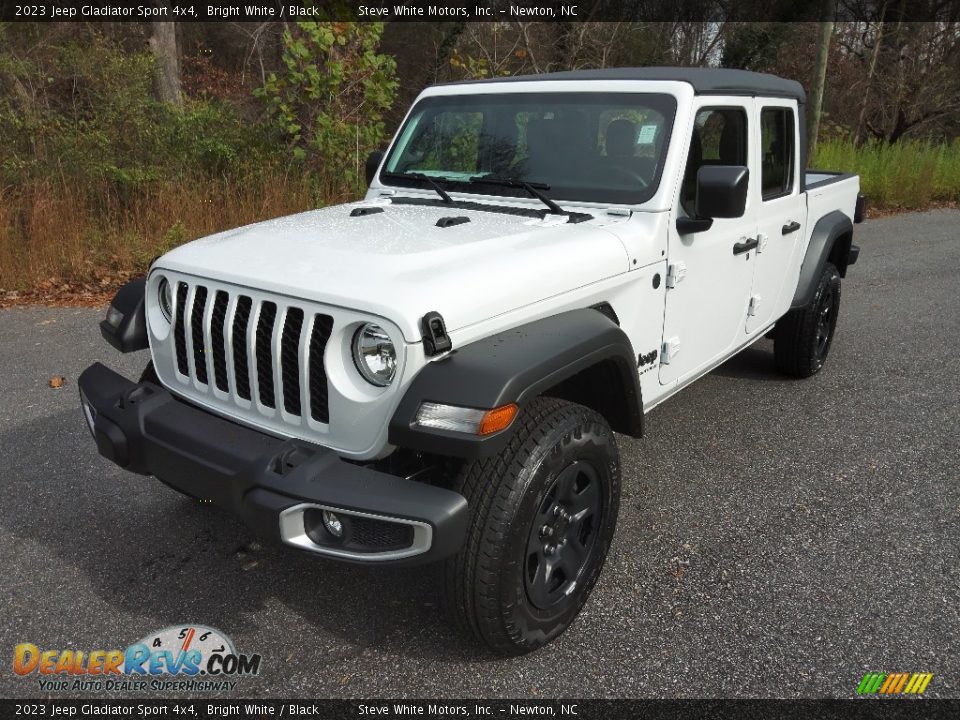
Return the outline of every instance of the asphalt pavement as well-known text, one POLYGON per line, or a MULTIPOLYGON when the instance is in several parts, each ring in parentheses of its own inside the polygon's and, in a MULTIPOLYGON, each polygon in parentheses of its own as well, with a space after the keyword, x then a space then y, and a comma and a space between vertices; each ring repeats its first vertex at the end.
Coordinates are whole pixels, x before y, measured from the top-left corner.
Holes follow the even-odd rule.
POLYGON ((97 455, 78 410, 76 379, 96 359, 134 376, 148 361, 145 352, 122 357, 99 338, 101 310, 28 307, 0 311, 0 697, 41 697, 36 674, 21 679, 11 671, 14 645, 27 641, 46 649, 120 649, 159 628, 197 622, 223 630, 242 652, 262 654, 261 674, 238 683, 237 697, 851 697, 865 672, 933 672, 928 697, 960 697, 960 409, 960 211, 936 211, 872 220, 856 228, 861 257, 844 281, 838 332, 826 368, 813 379, 798 382, 775 373, 770 340, 758 343, 649 414, 645 439, 619 438, 625 479, 617 535, 603 575, 579 619, 560 639, 537 653, 514 659, 492 658, 448 627, 440 610, 437 568, 406 570, 344 566, 260 543, 237 519, 208 505, 189 500, 151 479, 125 473, 97 455), (61 389, 48 386, 55 374, 67 379, 61 389))

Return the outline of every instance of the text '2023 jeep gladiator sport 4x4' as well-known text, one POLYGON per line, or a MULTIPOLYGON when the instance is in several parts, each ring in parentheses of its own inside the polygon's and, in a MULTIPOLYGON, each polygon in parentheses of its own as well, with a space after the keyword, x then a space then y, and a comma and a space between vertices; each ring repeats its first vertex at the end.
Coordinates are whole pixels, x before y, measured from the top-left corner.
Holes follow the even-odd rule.
POLYGON ((806 170, 803 88, 773 76, 732 70, 648 68, 570 72, 430 87, 417 98, 387 151, 370 156, 366 199, 239 228, 189 243, 155 260, 147 277, 119 290, 100 329, 121 352, 149 348, 153 360, 137 383, 95 363, 80 378, 82 406, 100 453, 117 464, 232 511, 265 535, 322 557, 372 564, 445 561, 444 602, 456 622, 499 653, 521 653, 549 643, 573 621, 598 577, 616 525, 621 479, 615 432, 641 437, 645 412, 772 330, 777 367, 800 378, 818 372, 827 357, 837 320, 841 279, 858 256, 851 232, 863 209, 856 176, 806 170))

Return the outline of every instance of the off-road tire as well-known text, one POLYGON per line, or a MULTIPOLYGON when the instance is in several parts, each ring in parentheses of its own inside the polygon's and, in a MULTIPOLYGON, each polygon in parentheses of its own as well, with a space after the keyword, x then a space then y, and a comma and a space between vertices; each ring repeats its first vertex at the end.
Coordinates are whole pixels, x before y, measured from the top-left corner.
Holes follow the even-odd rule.
POLYGON ((774 338, 774 354, 776 367, 783 373, 800 378, 807 378, 819 372, 827 358, 836 328, 840 304, 841 290, 841 279, 838 271, 834 265, 827 263, 822 272, 812 299, 808 305, 790 311, 776 324, 774 338))
POLYGON ((615 528, 619 505, 620 483, 619 455, 612 430, 601 415, 585 407, 557 399, 539 398, 530 403, 515 421, 512 437, 504 450, 493 458, 466 463, 454 481, 454 489, 466 496, 471 511, 466 539, 460 551, 445 563, 444 607, 455 624, 499 654, 516 655, 536 650, 561 634, 576 618, 600 574, 615 528), (547 545, 541 550, 532 550, 549 525, 551 541, 562 545, 547 545), (565 575, 568 567, 580 567, 572 580, 565 575), (600 504, 577 510, 592 501, 595 491, 600 504), (579 566, 570 558, 585 557, 579 566))

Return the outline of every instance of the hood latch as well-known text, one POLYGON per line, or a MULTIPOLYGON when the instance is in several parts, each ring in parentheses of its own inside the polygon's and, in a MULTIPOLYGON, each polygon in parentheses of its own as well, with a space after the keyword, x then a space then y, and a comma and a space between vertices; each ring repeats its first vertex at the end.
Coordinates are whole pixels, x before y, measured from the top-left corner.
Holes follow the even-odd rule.
POLYGON ((439 312, 432 311, 425 314, 421 320, 423 332, 423 342, 425 350, 425 354, 429 357, 437 355, 451 350, 452 344, 445 327, 445 323, 439 312))

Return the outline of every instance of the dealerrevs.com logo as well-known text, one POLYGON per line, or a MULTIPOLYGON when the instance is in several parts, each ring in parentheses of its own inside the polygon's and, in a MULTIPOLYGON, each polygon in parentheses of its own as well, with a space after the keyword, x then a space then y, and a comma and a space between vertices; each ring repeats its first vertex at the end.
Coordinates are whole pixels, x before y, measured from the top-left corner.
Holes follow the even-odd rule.
POLYGON ((235 689, 239 678, 260 674, 261 655, 238 653, 231 639, 219 630, 194 623, 168 627, 150 634, 123 650, 95 650, 43 649, 32 643, 20 643, 14 648, 13 669, 18 676, 37 676, 40 691, 93 691, 97 692, 166 691, 229 691, 235 689))

